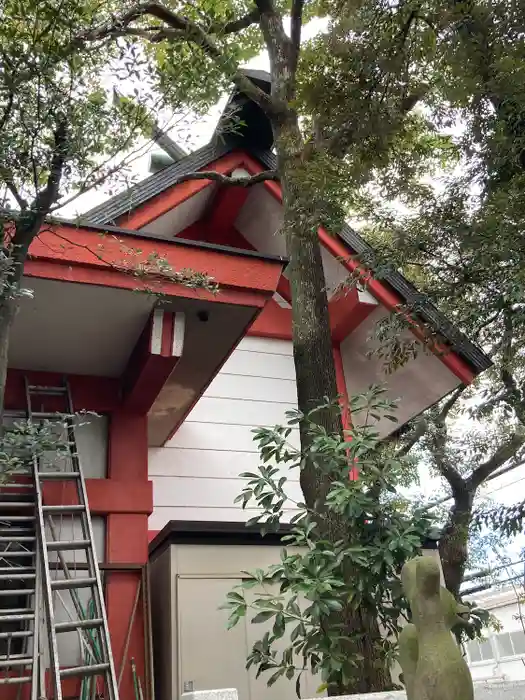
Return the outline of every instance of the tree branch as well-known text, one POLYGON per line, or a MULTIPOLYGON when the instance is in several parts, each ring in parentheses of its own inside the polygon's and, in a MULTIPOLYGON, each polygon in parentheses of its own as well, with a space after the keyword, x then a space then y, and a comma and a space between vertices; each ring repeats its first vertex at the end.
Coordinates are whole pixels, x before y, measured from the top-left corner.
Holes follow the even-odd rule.
POLYGON ((30 208, 25 211, 17 222, 15 233, 12 242, 16 250, 14 256, 23 260, 32 241, 39 231, 54 202, 58 200, 60 184, 67 155, 68 140, 67 133, 67 122, 65 117, 59 119, 54 135, 54 147, 50 170, 45 188, 39 191, 30 208))
POLYGON ((462 385, 452 392, 448 399, 445 402, 438 416, 439 422, 444 422, 448 415, 467 387, 462 385))
POLYGON ((420 417, 417 421, 416 425, 412 433, 409 437, 407 441, 396 453, 396 458, 400 458, 406 456, 428 430, 428 424, 424 417, 420 417))
POLYGON ((7 188, 11 194, 22 211, 26 210, 29 206, 29 204, 25 198, 21 195, 14 181, 11 171, 4 167, 0 166, 0 178, 4 181, 7 188))
POLYGON ((209 32, 225 35, 239 32, 258 22, 260 18, 260 12, 258 8, 254 8, 251 12, 240 18, 226 23, 224 25, 216 24, 211 24, 209 32))
POLYGON ((0 120, 0 131, 3 129, 8 120, 12 110, 14 99, 14 93, 10 91, 6 105, 5 105, 2 117, 0 120))
MULTIPOLYGON (((76 43, 85 43, 111 37, 120 36, 124 33, 134 33, 152 41, 175 40, 185 40, 193 43, 212 58, 225 64, 228 73, 236 86, 251 97, 262 108, 270 114, 275 114, 277 106, 270 96, 260 89, 235 66, 232 71, 231 61, 227 61, 221 49, 216 43, 212 36, 199 25, 188 18, 175 13, 158 2, 145 2, 139 4, 109 24, 87 32, 77 37, 76 43), (129 26, 135 21, 149 15, 165 23, 168 28, 159 27, 158 33, 151 35, 144 35, 145 30, 141 28, 134 29, 129 26)), ((244 18, 238 22, 242 23, 249 20, 244 18)))
POLYGON ((293 0, 291 12, 291 64, 292 75, 296 73, 298 62, 300 49, 304 2, 304 0, 293 0))
POLYGON ((209 180, 218 182, 224 185, 244 187, 250 187, 259 183, 267 181, 275 181, 279 179, 278 171, 264 171, 252 176, 229 176, 213 171, 198 171, 182 175, 173 182, 173 186, 192 180, 209 180))
POLYGON ((476 490, 489 476, 506 462, 513 458, 516 454, 516 452, 525 442, 525 432, 522 430, 517 430, 511 437, 498 448, 490 458, 473 471, 467 481, 468 486, 476 490))

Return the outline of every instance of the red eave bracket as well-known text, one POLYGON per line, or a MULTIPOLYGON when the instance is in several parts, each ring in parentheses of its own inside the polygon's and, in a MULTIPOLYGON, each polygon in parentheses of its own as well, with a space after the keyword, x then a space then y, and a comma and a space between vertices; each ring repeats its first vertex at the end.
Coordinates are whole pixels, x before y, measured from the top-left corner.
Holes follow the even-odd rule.
POLYGON ((183 348, 185 323, 184 314, 155 309, 149 319, 132 353, 122 379, 123 391, 123 399, 122 406, 124 410, 140 414, 148 413, 164 385, 181 357, 183 348))
POLYGON ((329 303, 329 312, 331 332, 334 343, 340 343, 360 325, 372 312, 378 308, 377 304, 361 302, 359 298, 359 293, 356 287, 349 290, 344 290, 340 292, 331 299, 329 303))

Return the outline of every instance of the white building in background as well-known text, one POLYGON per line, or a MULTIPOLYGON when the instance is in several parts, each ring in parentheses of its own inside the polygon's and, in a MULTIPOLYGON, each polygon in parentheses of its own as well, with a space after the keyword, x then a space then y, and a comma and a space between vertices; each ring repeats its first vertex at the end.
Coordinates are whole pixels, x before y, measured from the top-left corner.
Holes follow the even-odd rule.
POLYGON ((473 641, 466 645, 467 658, 474 680, 525 680, 525 616, 525 602, 519 598, 524 595, 522 586, 518 585, 515 590, 512 586, 497 590, 493 590, 474 596, 478 605, 490 611, 497 619, 502 627, 500 631, 491 631, 483 642, 473 641))

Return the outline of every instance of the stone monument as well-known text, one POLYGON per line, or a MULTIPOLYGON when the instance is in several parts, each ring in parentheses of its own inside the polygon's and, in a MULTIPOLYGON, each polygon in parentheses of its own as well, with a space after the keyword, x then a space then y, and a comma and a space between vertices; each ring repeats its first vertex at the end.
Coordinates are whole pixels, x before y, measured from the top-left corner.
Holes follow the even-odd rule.
POLYGON ((438 562, 429 557, 421 556, 407 562, 403 567, 401 576, 403 587, 412 611, 412 622, 405 626, 399 637, 399 658, 408 700, 473 700, 474 695, 472 679, 468 667, 450 630, 458 624, 468 624, 461 615, 466 610, 459 606, 450 592, 440 585, 440 570, 438 562))

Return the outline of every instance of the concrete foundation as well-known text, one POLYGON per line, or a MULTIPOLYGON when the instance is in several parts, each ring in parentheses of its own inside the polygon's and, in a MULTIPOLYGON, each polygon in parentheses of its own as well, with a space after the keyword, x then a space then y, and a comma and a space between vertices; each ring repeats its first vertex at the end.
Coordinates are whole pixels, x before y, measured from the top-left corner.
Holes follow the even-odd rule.
MULTIPOLYGON (((475 683, 475 700, 525 700, 525 681, 515 681, 501 682, 481 682, 475 683)), ((406 700, 406 695, 404 691, 394 691, 396 692, 375 693, 347 696, 341 696, 330 700, 406 700)))

